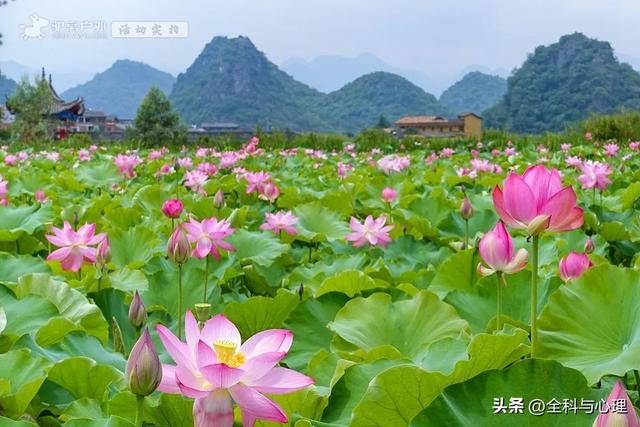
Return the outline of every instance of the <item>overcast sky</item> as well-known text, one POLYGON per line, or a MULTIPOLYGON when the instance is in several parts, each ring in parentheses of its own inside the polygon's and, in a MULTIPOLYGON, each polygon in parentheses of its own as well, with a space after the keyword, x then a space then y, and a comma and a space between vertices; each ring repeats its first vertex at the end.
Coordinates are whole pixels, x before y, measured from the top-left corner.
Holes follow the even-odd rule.
POLYGON ((117 59, 126 58, 142 61, 163 70, 176 74, 185 70, 211 38, 217 35, 247 35, 274 63, 281 64, 293 55, 308 59, 325 54, 352 56, 369 51, 395 67, 419 69, 432 76, 456 74, 468 65, 479 64, 495 69, 517 67, 537 45, 553 43, 563 34, 580 31, 598 39, 610 41, 618 53, 640 59, 640 0, 437 0, 165 0, 17 0, 0 9, 0 29, 4 35, 4 45, 0 47, 0 61, 12 60, 34 68, 44 65, 56 72, 68 71, 92 73, 103 70, 117 59), (186 39, 154 39, 140 40, 107 38, 75 40, 55 39, 49 34, 43 39, 23 39, 21 25, 29 24, 32 12, 57 22, 104 21, 110 27, 112 21, 187 21, 190 33, 186 39))

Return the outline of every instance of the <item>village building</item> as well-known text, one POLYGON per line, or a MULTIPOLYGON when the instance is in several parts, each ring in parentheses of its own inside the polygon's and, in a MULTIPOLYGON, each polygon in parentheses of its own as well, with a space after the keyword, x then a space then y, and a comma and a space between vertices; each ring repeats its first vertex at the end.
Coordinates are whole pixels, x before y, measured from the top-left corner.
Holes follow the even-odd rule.
POLYGON ((474 113, 461 113, 457 119, 452 120, 439 116, 410 116, 404 117, 396 121, 395 123, 401 135, 417 135, 429 137, 474 137, 480 139, 482 136, 482 118, 474 113))

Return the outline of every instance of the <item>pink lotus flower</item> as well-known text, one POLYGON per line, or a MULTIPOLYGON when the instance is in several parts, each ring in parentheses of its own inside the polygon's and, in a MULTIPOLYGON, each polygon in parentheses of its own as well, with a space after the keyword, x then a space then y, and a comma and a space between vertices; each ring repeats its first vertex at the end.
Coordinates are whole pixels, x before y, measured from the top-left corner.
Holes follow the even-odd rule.
POLYGON ((217 166, 215 164, 207 162, 203 162, 198 165, 197 169, 202 172, 210 176, 212 176, 216 174, 218 170, 217 166))
POLYGON ((101 233, 94 236, 96 224, 85 224, 76 232, 66 220, 62 229, 51 227, 52 235, 45 235, 47 240, 60 248, 52 252, 47 258, 47 260, 60 260, 62 268, 66 271, 77 272, 81 268, 83 263, 87 262, 92 264, 96 262, 96 246, 106 237, 106 233, 101 233))
POLYGON ((206 196, 207 194, 206 190, 202 187, 208 182, 208 175, 198 170, 186 172, 184 176, 185 180, 184 185, 189 188, 193 191, 199 194, 206 196))
POLYGON ((410 167, 411 161, 410 156, 402 156, 396 154, 392 155, 388 155, 382 158, 377 161, 378 168, 385 173, 388 174, 392 172, 400 172, 406 168, 410 167))
POLYGON ((177 365, 162 364, 163 372, 159 390, 165 393, 180 394, 195 399, 193 410, 195 427, 230 427, 234 424, 233 402, 241 408, 243 426, 253 426, 257 419, 284 423, 288 421, 287 416, 278 405, 262 394, 285 394, 306 388, 314 383, 313 379, 293 370, 276 366, 289 351, 293 338, 290 331, 273 329, 260 332, 242 343, 239 331, 224 315, 217 315, 207 321, 201 331, 193 314, 188 310, 185 317, 185 328, 186 342, 182 342, 165 327, 161 325, 156 326, 161 342, 177 365))
POLYGON ((571 187, 562 187, 561 178, 556 169, 549 170, 543 165, 530 167, 521 177, 512 171, 504 181, 503 190, 496 186, 493 192, 493 199, 495 208, 502 221, 509 226, 518 229, 526 229, 530 235, 536 235, 546 230, 554 232, 574 230, 582 226, 583 222, 583 209, 576 207, 576 195, 571 187))
POLYGON ((267 172, 248 172, 244 174, 244 177, 247 181, 247 188, 246 193, 249 194, 255 192, 262 193, 262 190, 267 183, 271 181, 271 175, 267 172))
POLYGON ((612 144, 608 144, 604 145, 604 152, 606 156, 611 157, 615 157, 617 154, 619 150, 619 146, 617 144, 611 143, 612 144))
POLYGON ((297 235, 297 230, 295 226, 298 222, 298 218, 289 211, 285 212, 280 211, 274 214, 270 213, 265 213, 266 222, 260 226, 260 230, 271 230, 278 235, 282 230, 291 235, 297 235))
POLYGON ((355 217, 351 217, 350 224, 352 232, 345 239, 352 242, 354 247, 360 247, 368 243, 372 246, 380 246, 384 248, 391 242, 388 232, 393 229, 393 225, 389 225, 385 226, 386 216, 382 215, 374 220, 372 216, 368 215, 363 223, 359 222, 355 217))
POLYGON ((85 149, 81 149, 77 151, 78 156, 78 160, 82 162, 91 160, 91 155, 89 151, 85 149))
POLYGON ((4 160, 5 164, 9 166, 13 166, 17 164, 18 163, 18 159, 17 156, 10 154, 9 154, 5 156, 4 160))
POLYGON ((592 427, 640 427, 640 421, 631 401, 626 392, 623 383, 619 380, 617 380, 604 406, 609 411, 599 414, 592 427))
POLYGON ((218 220, 214 217, 205 219, 201 222, 196 221, 194 218, 190 218, 190 222, 184 224, 183 226, 187 232, 187 236, 190 243, 195 243, 196 245, 193 251, 192 255, 201 259, 210 254, 219 261, 220 255, 218 249, 223 249, 229 251, 234 251, 235 249, 232 245, 224 240, 235 231, 227 220, 218 220))
POLYGON ((504 154, 508 156, 513 156, 517 155, 517 152, 515 148, 513 147, 509 147, 504 150, 504 154))
POLYGON ((4 206, 8 205, 8 181, 4 180, 2 176, 0 174, 0 206, 4 206))
POLYGON ((136 175, 134 168, 141 162, 137 155, 133 154, 132 155, 118 154, 114 159, 114 164, 119 168, 120 172, 128 178, 134 178, 136 175))
POLYGON ((565 164, 570 167, 580 168, 581 167, 583 162, 582 161, 579 157, 575 156, 570 156, 565 159, 565 164))
POLYGON ((565 153, 569 152, 570 149, 571 151, 571 144, 564 143, 566 144, 560 144, 560 149, 561 149, 563 153, 565 153))
POLYGON ((593 139, 593 136, 591 132, 587 132, 584 134, 584 138, 589 141, 593 139))
POLYGON ((586 253, 581 254, 573 251, 568 255, 560 260, 559 266, 560 276, 564 282, 579 278, 585 271, 593 266, 593 265, 586 253))
POLYGON ((162 211, 164 215, 170 218, 179 218, 184 208, 182 201, 178 199, 170 199, 165 201, 162 207, 162 211))
POLYGON ((589 189, 596 188, 602 191, 606 189, 612 182, 609 178, 612 172, 612 170, 608 164, 589 160, 582 163, 580 167, 582 174, 577 178, 582 185, 582 189, 589 189))
POLYGON ((188 170, 192 168, 193 166, 193 162, 192 158, 188 157, 183 157, 185 158, 179 158, 177 161, 178 165, 183 168, 188 170))
POLYGON ((280 193, 280 189, 272 182, 267 182, 260 190, 259 198, 268 201, 272 203, 279 197, 280 193))
POLYGON ((37 190, 34 195, 35 200, 39 203, 44 203, 48 201, 48 197, 46 195, 43 190, 37 190))
POLYGON ((450 157, 454 155, 455 154, 455 150, 451 148, 447 147, 441 150, 440 155, 442 157, 450 157))
POLYGON ((383 202, 388 203, 393 203, 397 198, 397 193, 393 188, 387 187, 382 190, 381 194, 381 198, 383 202))
POLYGON ((337 173, 340 178, 345 178, 352 169, 353 171, 353 165, 341 162, 337 162, 339 163, 337 164, 338 168, 337 173))
POLYGON ((162 152, 159 150, 153 150, 149 152, 147 156, 147 159, 151 161, 159 159, 162 157, 162 152))
POLYGON ((488 268, 479 263, 477 268, 479 273, 484 276, 487 276, 497 272, 511 274, 518 272, 525 268, 528 260, 528 253, 526 249, 522 248, 515 252, 513 244, 513 240, 502 221, 499 221, 494 228, 483 236, 479 243, 479 252, 481 257, 488 267, 488 268))
POLYGON ((640 141, 634 141, 629 143, 629 147, 630 149, 635 151, 636 149, 637 151, 640 146, 640 141))

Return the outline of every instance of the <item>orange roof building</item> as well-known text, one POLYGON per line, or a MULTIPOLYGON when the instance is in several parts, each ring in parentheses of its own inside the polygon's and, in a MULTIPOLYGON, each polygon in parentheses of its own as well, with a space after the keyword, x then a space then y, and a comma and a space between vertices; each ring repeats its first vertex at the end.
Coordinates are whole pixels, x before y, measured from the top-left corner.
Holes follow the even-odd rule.
POLYGON ((461 113, 456 120, 450 120, 440 116, 433 116, 425 115, 404 117, 396 121, 395 124, 400 130, 401 134, 411 134, 432 137, 475 137, 479 139, 482 137, 482 118, 474 113, 461 113))

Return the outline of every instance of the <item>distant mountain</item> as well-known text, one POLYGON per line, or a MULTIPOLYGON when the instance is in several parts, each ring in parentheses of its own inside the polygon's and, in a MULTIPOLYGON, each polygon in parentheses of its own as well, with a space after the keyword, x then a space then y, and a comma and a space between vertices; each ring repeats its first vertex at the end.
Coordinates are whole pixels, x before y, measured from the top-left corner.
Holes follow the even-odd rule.
POLYGON ((591 113, 612 113, 622 107, 633 109, 640 109, 640 74, 627 64, 618 62, 609 43, 589 38, 579 32, 559 38, 559 42, 546 46, 539 46, 509 79, 507 92, 499 104, 485 112, 486 125, 493 127, 502 127, 518 132, 536 133, 562 130, 566 125, 585 118, 591 113))
POLYGON ((204 49, 185 73, 179 74, 171 95, 171 101, 184 120, 190 123, 200 124, 204 122, 233 122, 250 129, 258 125, 300 130, 329 128, 324 120, 313 108, 322 96, 321 93, 294 79, 272 63, 245 37, 230 38, 224 37, 215 37, 204 49))
POLYGON ((447 110, 438 103, 437 99, 402 77, 390 73, 378 72, 360 77, 338 90, 328 94, 324 94, 299 82, 272 63, 245 37, 232 38, 216 37, 211 41, 185 73, 179 75, 171 95, 172 102, 185 121, 192 124, 201 124, 205 122, 234 122, 249 130, 257 125, 303 131, 328 131, 353 132, 375 125, 381 113, 391 121, 408 114, 448 114, 447 110))
POLYGON ((109 114, 124 118, 134 118, 139 105, 151 87, 158 86, 165 94, 169 94, 175 79, 171 74, 156 69, 146 64, 129 60, 118 60, 107 70, 94 76, 90 81, 65 91, 61 95, 63 99, 74 99, 78 97, 83 97, 87 107, 104 111, 109 114))
POLYGON ((451 111, 456 113, 465 112, 473 112, 480 115, 484 110, 497 104, 498 102, 506 92, 507 88, 506 80, 501 77, 484 74, 478 71, 474 71, 467 74, 460 80, 443 92, 439 99, 440 103, 446 107, 451 111))
POLYGON ((438 84, 431 79, 423 72, 416 70, 409 70, 393 67, 378 57, 370 53, 363 53, 354 57, 348 57, 333 55, 322 55, 308 61, 298 57, 290 58, 281 65, 282 70, 291 75, 296 79, 322 92, 327 93, 338 90, 348 83, 364 75, 379 71, 383 71, 400 75, 408 79, 428 92, 438 91, 438 84))
POLYGON ((0 104, 4 104, 7 97, 13 94, 17 86, 16 82, 2 74, 0 74, 0 104))
POLYGON ((429 94, 403 77, 394 74, 383 72, 375 72, 361 77, 343 87, 339 90, 329 94, 323 99, 319 110, 329 118, 334 129, 344 132, 356 132, 364 128, 375 126, 381 114, 391 121, 395 121, 402 116, 424 114, 451 115, 450 111, 443 107, 433 95, 429 94))
MULTIPOLYGON (((59 93, 79 84, 80 82, 87 81, 96 73, 91 71, 74 69, 70 71, 57 69, 54 63, 52 68, 49 64, 43 64, 46 68, 46 74, 52 74, 54 87, 59 93)), ((31 79, 41 76, 42 69, 30 67, 13 61, 0 61, 0 69, 2 73, 15 81, 20 81, 25 76, 31 79)))

